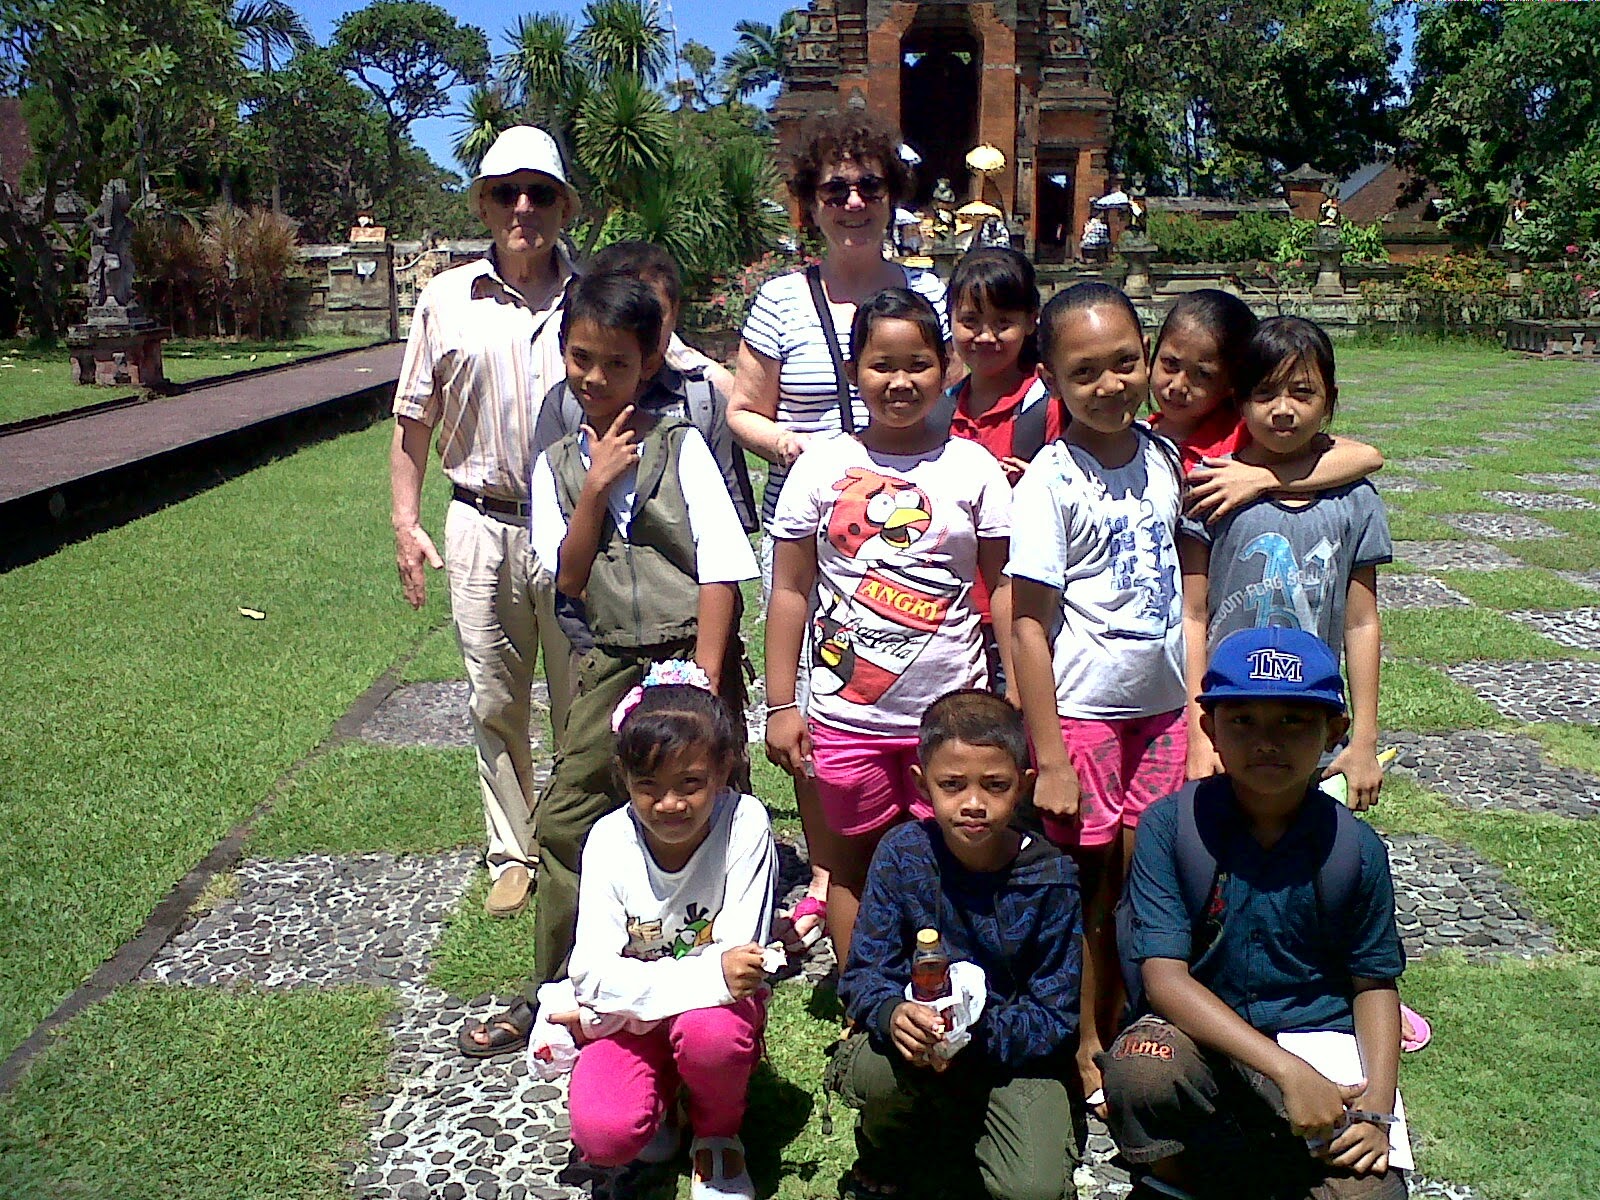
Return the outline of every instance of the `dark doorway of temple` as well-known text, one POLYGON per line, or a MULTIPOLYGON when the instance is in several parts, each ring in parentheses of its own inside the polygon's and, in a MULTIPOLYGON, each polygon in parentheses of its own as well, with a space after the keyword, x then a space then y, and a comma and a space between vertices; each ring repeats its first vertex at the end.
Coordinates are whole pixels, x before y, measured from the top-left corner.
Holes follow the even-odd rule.
POLYGON ((938 6, 923 6, 922 14, 942 10, 950 15, 929 19, 923 14, 902 39, 901 98, 901 132, 906 142, 924 158, 917 170, 916 205, 927 206, 938 177, 948 178, 959 203, 969 200, 970 174, 964 156, 978 144, 979 86, 982 65, 980 43, 966 23, 960 5, 938 6))
POLYGON ((1072 261, 1077 231, 1073 228, 1074 202, 1073 176, 1063 163, 1043 164, 1038 176, 1038 239, 1036 259, 1039 263, 1064 263, 1072 261))

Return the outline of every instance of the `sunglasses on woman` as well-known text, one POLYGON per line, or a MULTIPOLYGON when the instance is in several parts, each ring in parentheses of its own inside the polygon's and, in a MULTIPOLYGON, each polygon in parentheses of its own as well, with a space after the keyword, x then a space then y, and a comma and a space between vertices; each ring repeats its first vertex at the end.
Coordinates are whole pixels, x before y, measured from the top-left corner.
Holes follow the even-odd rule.
POLYGON ((817 197, 823 205, 831 207, 845 207, 853 190, 859 196, 863 204, 879 203, 887 197, 887 182, 882 176, 867 174, 856 180, 832 179, 818 186, 817 197))
POLYGON ((488 189, 488 195, 495 204, 507 208, 514 208, 519 197, 525 195, 533 207, 542 208, 554 205, 560 197, 561 191, 555 184, 536 182, 521 185, 506 182, 495 185, 488 189))

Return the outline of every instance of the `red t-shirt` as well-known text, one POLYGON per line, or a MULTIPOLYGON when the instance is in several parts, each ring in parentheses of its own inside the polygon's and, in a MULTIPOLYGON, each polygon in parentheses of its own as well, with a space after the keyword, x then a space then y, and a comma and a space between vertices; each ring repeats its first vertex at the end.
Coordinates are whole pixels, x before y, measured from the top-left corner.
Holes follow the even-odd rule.
MULTIPOLYGON (((1015 421, 1026 398, 1040 382, 1036 371, 1028 374, 1013 392, 1003 396, 983 414, 974 417, 970 412, 970 380, 964 380, 956 386, 957 405, 950 426, 951 436, 977 442, 999 461, 1014 456, 1015 421)), ((1046 444, 1060 438, 1067 424, 1064 407, 1059 397, 1048 394, 1035 402, 1047 405, 1044 430, 1046 444)), ((975 577, 972 600, 985 626, 992 624, 989 594, 981 572, 975 577)))
MULTIPOLYGON (((1178 443, 1181 464, 1186 474, 1201 464, 1202 459, 1230 457, 1249 444, 1251 440, 1246 426, 1237 413, 1225 407, 1219 407, 1206 418, 1187 440, 1178 443)), ((1159 412, 1149 417, 1147 425, 1161 433, 1162 416, 1159 412)))

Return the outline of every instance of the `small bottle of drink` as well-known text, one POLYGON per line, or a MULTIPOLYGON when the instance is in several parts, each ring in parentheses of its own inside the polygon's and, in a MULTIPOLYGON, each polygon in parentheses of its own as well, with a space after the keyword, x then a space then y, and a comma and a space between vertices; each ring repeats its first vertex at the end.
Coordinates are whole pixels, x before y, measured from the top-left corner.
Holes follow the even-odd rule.
POLYGON ((953 994, 949 976, 950 960, 944 948, 938 931, 930 928, 918 931, 911 966, 912 999, 921 1003, 931 1003, 953 994))

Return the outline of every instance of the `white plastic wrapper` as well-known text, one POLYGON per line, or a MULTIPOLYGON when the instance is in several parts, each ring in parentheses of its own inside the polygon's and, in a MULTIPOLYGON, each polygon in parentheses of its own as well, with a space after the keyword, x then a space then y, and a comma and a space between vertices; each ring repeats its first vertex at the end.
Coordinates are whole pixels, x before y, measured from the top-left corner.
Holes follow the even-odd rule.
POLYGON ((543 1082, 551 1082, 571 1072, 578 1058, 579 1049, 568 1029, 549 1020, 552 1014, 575 1011, 579 1008, 571 981, 561 980, 542 985, 538 990, 536 1019, 530 1031, 527 1054, 530 1072, 543 1082))
MULTIPOLYGON (((950 964, 949 976, 952 990, 951 995, 927 1005, 944 1016, 946 1033, 934 1053, 945 1059, 951 1058, 971 1041, 970 1029, 981 1017, 987 998, 986 976, 980 967, 969 961, 955 961, 950 964)), ((911 984, 905 988, 905 999, 914 1001, 911 984)))

